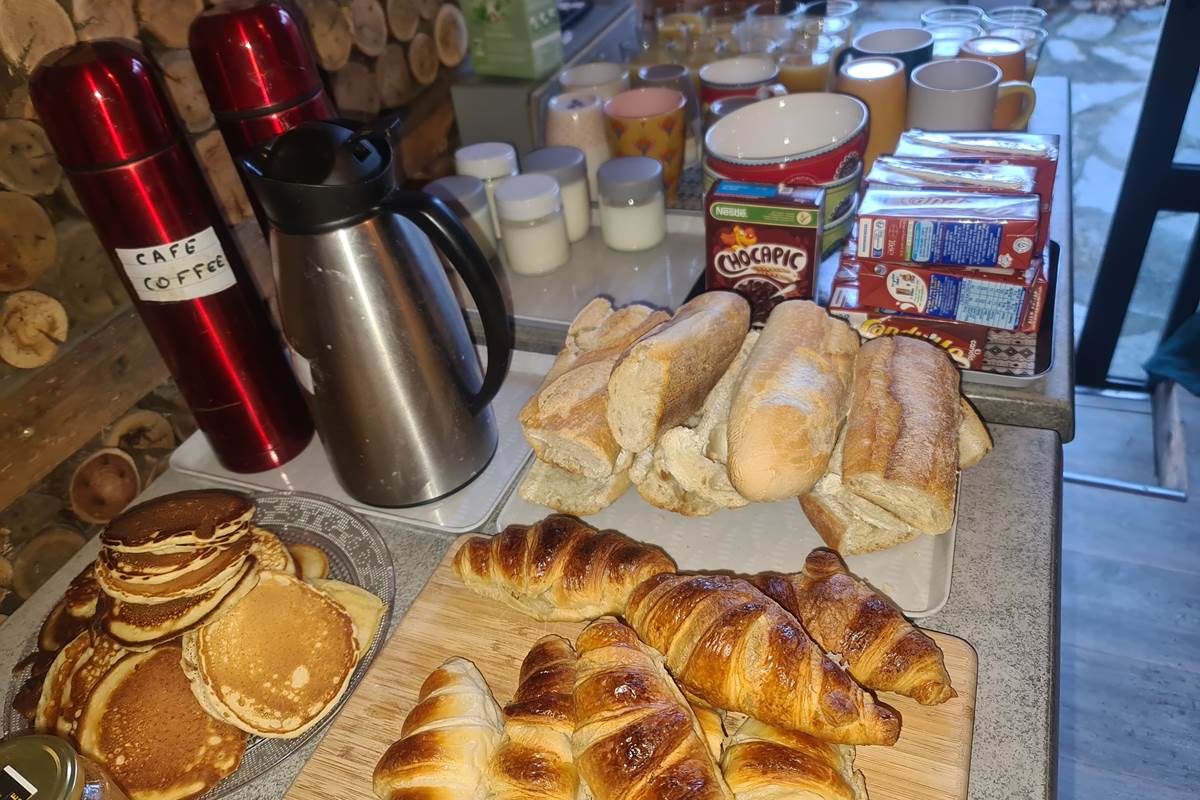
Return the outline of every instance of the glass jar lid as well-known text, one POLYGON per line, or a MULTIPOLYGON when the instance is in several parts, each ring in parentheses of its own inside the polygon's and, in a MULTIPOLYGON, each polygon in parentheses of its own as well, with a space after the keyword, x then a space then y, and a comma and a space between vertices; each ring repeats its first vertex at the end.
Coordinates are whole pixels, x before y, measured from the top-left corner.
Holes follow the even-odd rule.
POLYGON ((517 154, 512 145, 499 142, 484 142, 459 148, 455 153, 456 171, 461 175, 468 175, 483 179, 489 179, 516 174, 517 170, 517 154))
POLYGON ((37 800, 78 800, 82 793, 83 778, 77 754, 65 740, 52 735, 30 735, 16 738, 0 744, 0 786, 4 791, 0 793, 6 800, 11 796, 26 798, 36 796, 37 800))
POLYGON ((441 200, 455 210, 460 208, 468 214, 480 211, 486 211, 488 206, 486 190, 482 180, 473 176, 465 175, 450 175, 433 181, 424 186, 425 192, 441 200))
POLYGON ((561 197, 558 183, 553 177, 543 174, 524 174, 503 179, 496 187, 494 193, 498 215, 501 219, 517 222, 526 222, 540 219, 548 215, 561 210, 561 197))
POLYGON ((550 175, 562 186, 581 180, 586 180, 587 174, 585 156, 579 148, 571 146, 548 146, 530 152, 522 158, 524 174, 534 173, 550 175))
POLYGON ((661 163, 657 160, 649 157, 634 156, 614 158, 603 163, 597 171, 597 188, 602 201, 610 205, 619 205, 640 204, 651 199, 663 189, 663 171, 661 163))

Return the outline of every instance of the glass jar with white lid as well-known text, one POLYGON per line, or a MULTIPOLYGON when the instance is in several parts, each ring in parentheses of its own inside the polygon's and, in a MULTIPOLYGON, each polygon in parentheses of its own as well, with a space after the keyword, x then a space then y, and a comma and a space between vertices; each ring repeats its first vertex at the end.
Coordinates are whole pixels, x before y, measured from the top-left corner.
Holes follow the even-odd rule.
POLYGON ((518 175, 518 164, 516 150, 512 145, 499 142, 484 142, 459 148, 455 153, 455 166, 457 174, 479 178, 484 184, 495 234, 498 238, 502 236, 495 206, 494 191, 498 182, 506 177, 518 175))
POLYGON ((527 174, 510 177, 499 182, 495 190, 496 208, 502 232, 502 244, 507 266, 515 273, 529 276, 546 274, 566 264, 570 257, 570 248, 558 182, 553 177, 543 174, 527 174))
POLYGON ((661 243, 666 237, 666 211, 662 165, 657 159, 636 156, 610 159, 597 172, 599 198, 599 214, 603 239, 607 246, 617 251, 634 252, 650 249, 661 243))
POLYGON ((548 146, 528 152, 522 160, 525 174, 546 174, 554 178, 559 185, 569 241, 573 243, 581 240, 587 236, 591 223, 591 209, 585 155, 581 149, 571 146, 548 146))
POLYGON ((491 216, 490 206, 484 184, 480 179, 465 175, 449 175, 430 182, 422 188, 425 192, 442 200, 461 221, 487 258, 493 258, 497 252, 497 242, 491 216))

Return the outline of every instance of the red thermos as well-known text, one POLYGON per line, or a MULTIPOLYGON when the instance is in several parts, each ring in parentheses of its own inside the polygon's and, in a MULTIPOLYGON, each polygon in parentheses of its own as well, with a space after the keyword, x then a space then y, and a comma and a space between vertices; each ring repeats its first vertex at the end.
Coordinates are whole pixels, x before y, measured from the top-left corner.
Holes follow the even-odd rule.
POLYGON ((215 117, 234 160, 252 148, 304 122, 333 119, 336 112, 325 91, 301 18, 289 4, 278 0, 231 0, 204 11, 192 21, 189 33, 190 52, 215 117))
POLYGON ((57 51, 43 60, 31 79, 31 96, 40 119, 82 205, 96 229, 159 350, 222 465, 234 471, 251 472, 279 466, 303 450, 314 429, 278 339, 165 92, 157 68, 138 52, 115 40, 100 40, 57 51))

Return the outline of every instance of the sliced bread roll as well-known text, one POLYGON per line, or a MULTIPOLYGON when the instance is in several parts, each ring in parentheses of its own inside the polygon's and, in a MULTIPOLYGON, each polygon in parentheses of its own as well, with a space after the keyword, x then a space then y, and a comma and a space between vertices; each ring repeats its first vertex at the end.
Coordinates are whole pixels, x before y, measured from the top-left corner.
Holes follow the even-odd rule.
POLYGON ((636 453, 651 447, 662 432, 684 423, 696 412, 736 355, 749 328, 750 318, 749 304, 742 296, 731 292, 715 291, 702 294, 682 306, 669 322, 639 339, 619 360, 608 379, 607 419, 615 440, 624 449, 636 453))
POLYGON ((958 370, 942 349, 924 339, 890 335, 867 341, 856 358, 842 462, 842 481, 851 492, 882 507, 922 533, 943 533, 952 525, 959 459, 959 423, 961 413, 958 370))
POLYGON ((641 305, 633 305, 614 311, 607 300, 599 299, 584 307, 569 330, 567 343, 536 393, 517 415, 526 438, 539 460, 602 484, 617 471, 621 448, 612 435, 607 421, 608 383, 612 368, 628 346, 669 318, 667 314, 641 305))
POLYGON ((596 513, 616 501, 630 486, 629 469, 623 468, 604 478, 593 479, 572 473, 536 459, 518 489, 519 496, 531 503, 548 507, 562 513, 580 516, 596 513))
POLYGON ((750 357, 732 399, 728 425, 728 471, 733 487, 748 500, 767 502, 806 494, 825 472, 846 413, 851 371, 859 339, 844 321, 830 317, 823 309, 809 301, 794 300, 779 304, 773 310, 750 357))
POLYGON ((960 398, 961 418, 958 430, 959 468, 964 469, 971 467, 980 462, 985 455, 992 449, 993 443, 987 428, 971 404, 964 398, 960 398))

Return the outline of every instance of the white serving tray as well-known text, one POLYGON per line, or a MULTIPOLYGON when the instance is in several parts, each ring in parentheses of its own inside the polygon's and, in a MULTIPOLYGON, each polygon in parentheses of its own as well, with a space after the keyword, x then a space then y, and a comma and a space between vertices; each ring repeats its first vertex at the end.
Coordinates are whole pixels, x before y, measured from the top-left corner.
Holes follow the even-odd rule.
MULTIPOLYGON (((682 571, 720 570, 746 574, 766 571, 799 572, 809 551, 825 544, 807 520, 796 500, 750 505, 740 509, 725 509, 706 517, 687 517, 650 506, 632 487, 610 507, 583 519, 601 529, 616 529, 636 539, 662 546, 675 560, 682 571)), ((922 536, 911 542, 884 551, 845 558, 850 569, 890 596, 909 617, 928 617, 941 609, 949 597, 957 519, 949 532, 938 536, 922 536)), ((514 491, 498 516, 499 530, 513 523, 528 524, 551 513, 547 508, 528 503, 514 491)))
POLYGON ((484 471, 472 482, 448 497, 424 505, 401 508, 384 508, 367 505, 350 497, 337 482, 322 445, 316 437, 302 453, 279 469, 250 474, 233 473, 221 466, 202 433, 192 435, 171 455, 170 466, 182 473, 239 488, 259 490, 293 490, 320 494, 370 516, 398 521, 406 524, 458 533, 476 530, 491 516, 532 454, 515 419, 518 411, 532 395, 553 363, 554 356, 515 351, 507 378, 492 404, 498 428, 498 444, 496 453, 484 471))

